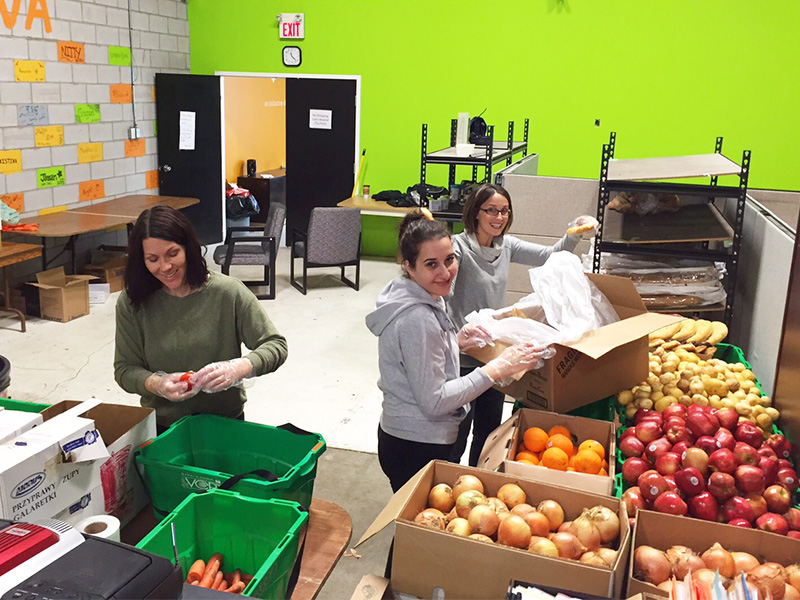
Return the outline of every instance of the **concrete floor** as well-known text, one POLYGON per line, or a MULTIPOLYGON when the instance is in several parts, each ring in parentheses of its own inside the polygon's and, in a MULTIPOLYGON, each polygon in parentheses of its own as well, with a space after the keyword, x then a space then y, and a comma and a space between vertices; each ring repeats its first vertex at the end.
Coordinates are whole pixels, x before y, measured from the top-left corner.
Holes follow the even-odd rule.
MULTIPOLYGON (((289 359, 279 370, 249 383, 246 410, 247 420, 273 425, 290 422, 304 429, 322 433, 330 449, 320 458, 314 495, 337 503, 349 513, 353 522, 352 547, 391 497, 389 485, 378 464, 376 430, 381 407, 381 395, 378 389, 377 340, 366 328, 363 321, 383 286, 399 272, 399 266, 391 259, 362 259, 361 288, 358 292, 338 282, 338 269, 311 269, 308 296, 304 296, 289 285, 289 249, 281 248, 278 259, 276 300, 261 300, 272 321, 289 342, 289 359)), ((18 319, 0 312, 0 353, 11 361, 11 383, 8 395, 14 399, 48 404, 67 399, 99 398, 108 402, 138 405, 138 398, 119 389, 113 378, 114 330, 114 306, 118 294, 113 294, 104 305, 92 305, 90 314, 65 324, 30 318, 27 333, 20 333, 18 319)), ((363 574, 372 573, 382 575, 392 534, 391 527, 357 549, 362 558, 342 557, 318 597, 325 599, 349 598, 363 574)), ((255 279, 261 274, 243 269, 232 274, 255 279)), ((210 268, 219 269, 211 260, 210 268)))

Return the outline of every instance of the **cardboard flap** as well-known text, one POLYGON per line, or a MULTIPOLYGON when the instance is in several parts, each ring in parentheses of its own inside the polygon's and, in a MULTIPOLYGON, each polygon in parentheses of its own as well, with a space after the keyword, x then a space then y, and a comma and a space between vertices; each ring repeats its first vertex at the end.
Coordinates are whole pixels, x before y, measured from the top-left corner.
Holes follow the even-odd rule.
POLYGON ((98 277, 93 275, 73 275, 68 277, 65 286, 66 287, 77 285, 81 285, 88 281, 98 279, 98 277))
POLYGON ((383 577, 369 574, 362 577, 357 586, 350 600, 378 600, 384 597, 384 595, 389 585, 389 580, 383 577))
POLYGON ((478 466, 487 470, 496 471, 504 462, 508 455, 508 449, 509 445, 513 440, 513 432, 519 421, 521 411, 517 411, 514 415, 490 433, 486 441, 478 461, 478 466))
POLYGON ((44 288, 51 288, 64 287, 66 284, 66 276, 63 267, 60 266, 55 268, 37 273, 36 276, 38 282, 31 285, 37 285, 44 288))
POLYGON ((95 429, 78 438, 66 439, 59 440, 59 445, 65 457, 65 462, 75 463, 108 458, 109 454, 106 446, 99 431, 95 429))
POLYGON ((428 469, 433 468, 432 466, 435 461, 431 461, 419 471, 395 493, 386 506, 365 532, 354 547, 357 547, 392 523, 401 513, 409 498, 428 469))
POLYGON ((685 317, 658 313, 643 313, 611 324, 585 334, 578 341, 561 344, 576 350, 596 359, 617 347, 645 336, 651 332, 671 324, 685 319, 685 317))
POLYGON ((618 313, 620 318, 624 319, 633 314, 638 314, 648 311, 642 300, 635 286, 630 278, 592 273, 587 273, 587 278, 604 294, 611 304, 613 304, 618 313), (621 314, 624 312, 629 312, 623 309, 627 309, 632 309, 632 314, 626 315, 621 314), (620 313, 620 309, 624 310, 620 313))

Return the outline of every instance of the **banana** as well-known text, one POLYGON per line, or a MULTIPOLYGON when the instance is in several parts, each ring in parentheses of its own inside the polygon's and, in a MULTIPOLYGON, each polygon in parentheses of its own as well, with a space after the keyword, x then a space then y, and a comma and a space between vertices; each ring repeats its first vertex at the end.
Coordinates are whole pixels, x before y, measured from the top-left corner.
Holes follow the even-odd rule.
POLYGON ((680 342, 685 342, 690 337, 694 335, 697 329, 697 321, 690 318, 688 318, 681 322, 681 327, 671 338, 680 342))
POLYGON ((649 348, 654 348, 659 347, 665 343, 665 340, 660 338, 650 338, 649 341, 649 348))
POLYGON ((678 322, 668 325, 657 330, 649 334, 650 341, 657 339, 670 340, 674 334, 678 332, 681 328, 682 321, 678 321, 678 322))
POLYGON ((717 321, 712 322, 712 332, 710 336, 705 340, 707 344, 714 345, 722 341, 728 334, 728 329, 727 325, 723 322, 717 321))
POLYGON ((686 342, 695 343, 704 342, 709 338, 713 330, 713 326, 712 322, 704 319, 697 320, 697 328, 695 334, 688 338, 686 342))

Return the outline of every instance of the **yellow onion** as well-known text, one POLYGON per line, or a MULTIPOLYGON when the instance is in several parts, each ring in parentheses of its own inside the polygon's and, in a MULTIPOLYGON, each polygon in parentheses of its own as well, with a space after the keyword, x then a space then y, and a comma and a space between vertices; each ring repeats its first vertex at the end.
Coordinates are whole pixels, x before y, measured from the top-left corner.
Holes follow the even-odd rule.
POLYGON ((652 584, 657 585, 665 581, 670 577, 671 569, 670 564, 664 552, 650 546, 643 545, 636 548, 634 552, 633 565, 633 574, 635 578, 652 584))
POLYGON ((578 559, 582 553, 587 549, 582 545, 580 541, 574 534, 567 532, 561 532, 559 533, 553 533, 549 534, 548 539, 554 543, 558 549, 560 558, 578 559))
POLYGON ((589 508, 588 516, 600 534, 602 544, 607 544, 617 539, 620 531, 620 523, 619 518, 615 512, 609 508, 601 505, 589 508))
POLYGON ((734 551, 730 553, 734 560, 736 574, 742 572, 746 573, 760 564, 760 561, 750 553, 734 551))
POLYGON ((800 592, 800 565, 794 564, 785 567, 785 571, 787 582, 800 592))
POLYGON ((672 575, 681 581, 685 578, 686 574, 693 572, 706 567, 705 563, 701 557, 688 547, 680 545, 675 545, 666 550, 666 556, 670 563, 672 575))
POLYGON ((550 530, 555 532, 564 521, 564 511, 560 504, 553 500, 545 500, 540 502, 536 509, 547 517, 550 522, 550 530))
POLYGON ((601 542, 601 538, 600 533, 591 520, 588 515, 588 510, 584 510, 582 514, 574 520, 566 532, 574 534, 587 550, 593 551, 599 549, 601 542))
POLYGON ((559 552, 557 546, 550 540, 544 537, 538 536, 532 536, 528 549, 532 553, 548 556, 559 557, 559 552))
POLYGON ((768 592, 776 600, 780 600, 785 595, 785 588, 786 576, 783 566, 777 563, 769 562, 760 565, 749 571, 746 575, 747 582, 753 584, 759 591, 760 596, 763 598, 767 597, 768 592))
POLYGON ((701 557, 707 568, 712 571, 719 570, 720 575, 724 577, 731 578, 735 577, 735 562, 730 553, 717 542, 703 553, 701 557))

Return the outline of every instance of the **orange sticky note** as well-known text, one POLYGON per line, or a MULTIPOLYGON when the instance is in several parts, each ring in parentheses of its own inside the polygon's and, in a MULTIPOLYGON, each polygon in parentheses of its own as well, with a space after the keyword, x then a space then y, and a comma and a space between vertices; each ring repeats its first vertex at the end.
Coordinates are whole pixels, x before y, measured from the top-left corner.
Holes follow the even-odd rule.
POLYGON ((99 199, 105 197, 104 184, 104 180, 92 180, 79 183, 79 201, 86 201, 99 199))
POLYGON ((114 84, 110 86, 110 99, 111 103, 116 103, 123 104, 132 102, 132 86, 129 84, 114 84))
POLYGON ((21 213, 24 212, 24 197, 23 193, 14 193, 0 196, 0 200, 12 209, 17 211, 21 213))
POLYGON ((146 172, 146 189, 155 189, 159 187, 159 174, 158 170, 154 170, 146 172))
POLYGON ((125 157, 135 157, 144 156, 145 152, 145 139, 143 138, 133 140, 125 140, 125 157))
POLYGON ((84 43, 68 41, 58 41, 58 59, 60 62, 77 63, 85 63, 84 43))

